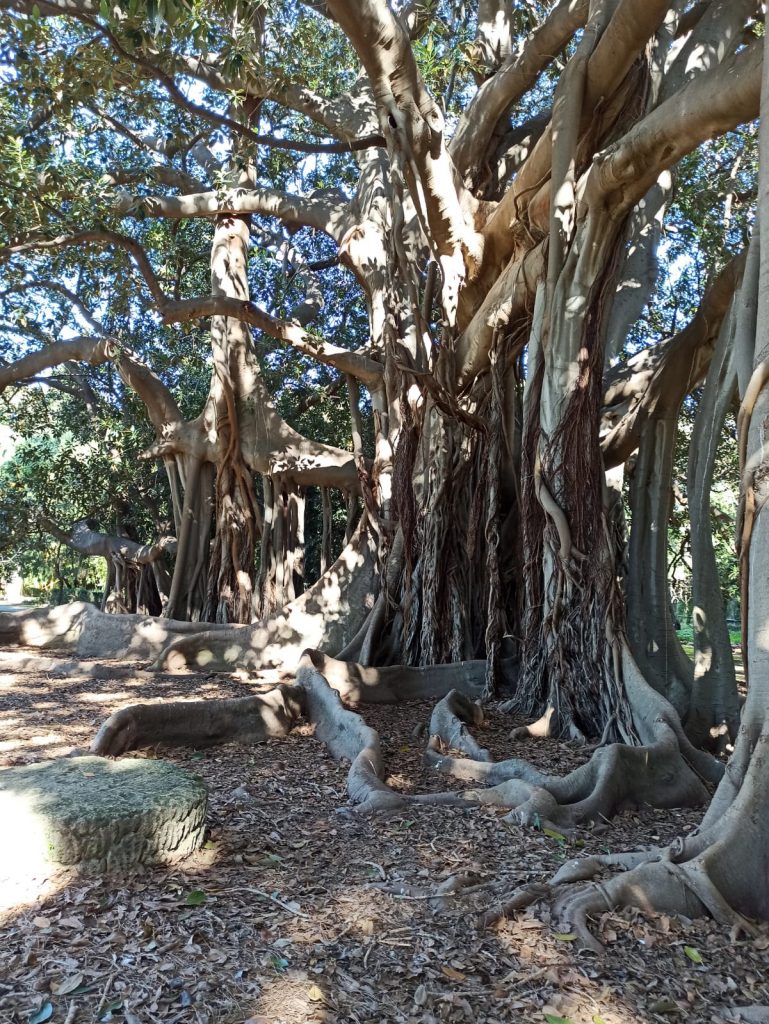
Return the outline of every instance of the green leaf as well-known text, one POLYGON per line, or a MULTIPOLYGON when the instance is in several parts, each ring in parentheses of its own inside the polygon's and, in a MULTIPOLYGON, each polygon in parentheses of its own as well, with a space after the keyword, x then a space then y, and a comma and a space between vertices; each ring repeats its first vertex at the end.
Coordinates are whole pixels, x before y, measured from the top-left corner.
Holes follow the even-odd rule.
POLYGON ((100 0, 100 4, 99 8, 100 14, 104 19, 109 20, 110 14, 110 8, 108 0, 100 0))
POLYGON ((576 933, 560 933, 554 932, 553 936, 556 940, 566 942, 572 942, 576 941, 577 937, 576 933))
POLYGON ((53 1006, 50 1001, 43 1004, 43 1006, 33 1015, 29 1019, 28 1024, 41 1024, 51 1018, 53 1013, 53 1006))
POLYGON ((123 1006, 123 1002, 122 999, 117 999, 108 1003, 105 1007, 99 1019, 100 1022, 109 1022, 112 1020, 113 1012, 121 1010, 123 1006))
POLYGON ((678 1011, 678 1006, 674 1001, 666 997, 662 997, 650 1004, 649 1009, 652 1013, 665 1014, 674 1013, 678 1011))
POLYGON ((698 950, 694 947, 688 946, 684 946, 684 952, 691 961, 696 964, 703 964, 703 959, 698 950))
POLYGON ((185 900, 185 906, 196 907, 205 904, 207 898, 206 894, 203 890, 197 889, 191 891, 187 896, 185 900))
POLYGON ((547 1013, 544 1013, 544 1017, 548 1024, 572 1024, 572 1021, 568 1018, 563 1017, 547 1013))
POLYGON ((560 842, 566 842, 566 836, 558 832, 547 827, 543 827, 542 830, 543 834, 560 842))
POLYGON ((38 5, 34 4, 32 8, 32 16, 34 20, 40 20, 40 9, 38 5))
POLYGON ((593 1015, 591 1019, 593 1024, 606 1024, 603 1018, 598 1015, 593 1015))

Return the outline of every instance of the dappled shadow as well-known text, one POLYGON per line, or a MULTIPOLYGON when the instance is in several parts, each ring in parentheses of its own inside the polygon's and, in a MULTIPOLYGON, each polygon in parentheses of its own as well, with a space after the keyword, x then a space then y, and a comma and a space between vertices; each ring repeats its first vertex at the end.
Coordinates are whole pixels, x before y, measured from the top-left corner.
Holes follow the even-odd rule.
MULTIPOLYGON (((346 813, 346 766, 335 762, 304 724, 285 738, 250 746, 226 745, 201 752, 179 747, 163 756, 205 778, 210 792, 207 845, 182 865, 95 878, 52 875, 53 892, 32 893, 3 921, 4 941, 0 953, 0 1018, 21 1024, 49 1000, 57 1022, 75 1002, 79 1021, 111 1013, 118 1024, 125 1009, 141 1022, 217 1020, 220 1024, 241 1024, 251 1016, 274 1024, 316 1021, 542 1020, 545 1007, 577 1024, 588 1024, 595 1014, 610 1024, 634 1024, 652 1019, 650 1006, 665 995, 686 1007, 687 1020, 713 1022, 716 1008, 733 1002, 728 978, 736 978, 749 1000, 768 1001, 759 964, 764 954, 740 943, 738 963, 728 937, 706 923, 639 921, 631 913, 610 920, 606 960, 581 955, 530 914, 484 932, 476 915, 496 893, 544 878, 577 852, 594 853, 670 839, 695 823, 699 813, 672 811, 620 816, 611 827, 582 833, 580 848, 543 833, 505 823, 492 808, 409 807, 391 816, 367 819, 346 813), (440 913, 422 896, 459 871, 474 873, 483 887, 475 893, 458 893, 440 913), (701 950, 708 966, 704 973, 682 953, 684 943, 701 950)), ((4 739, 13 740, 19 727, 49 731, 83 746, 109 711, 136 701, 246 695, 252 688, 226 676, 182 675, 56 679, 25 672, 3 689, 4 739), (7 695, 13 694, 13 709, 4 709, 7 695)), ((366 720, 380 731, 388 769, 410 792, 447 785, 420 762, 421 739, 413 735, 414 726, 429 718, 429 702, 366 709, 366 720)), ((548 740, 521 744, 543 770, 566 770, 586 754, 548 740)), ((494 717, 478 736, 497 756, 506 752, 505 723, 494 717)), ((26 744, 3 754, 3 762, 46 756, 55 748, 26 744)))

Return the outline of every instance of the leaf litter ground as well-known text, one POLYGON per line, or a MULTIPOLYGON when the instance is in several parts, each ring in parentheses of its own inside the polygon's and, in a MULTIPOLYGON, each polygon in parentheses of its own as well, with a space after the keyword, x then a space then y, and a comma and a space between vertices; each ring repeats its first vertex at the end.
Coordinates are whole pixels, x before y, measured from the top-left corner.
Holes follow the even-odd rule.
MULTIPOLYGON (((0 1021, 16 1024, 110 1024, 302 1024, 306 1022, 555 1022, 623 1024, 651 1021, 739 1021, 733 1006, 769 1003, 768 930, 750 941, 730 935, 712 922, 609 912, 593 924, 607 946, 603 958, 577 951, 570 940, 553 932, 541 907, 490 929, 481 928, 478 914, 521 884, 546 879, 569 857, 663 843, 696 826, 700 812, 640 810, 582 831, 576 843, 506 823, 490 808, 415 807, 411 813, 364 819, 350 812, 345 789, 346 767, 331 758, 305 725, 283 740, 256 745, 163 751, 162 755, 203 776, 210 790, 207 846, 181 866, 145 868, 129 875, 88 878, 47 870, 0 883, 0 1021), (435 901, 436 888, 453 875, 471 873, 471 887, 435 901)), ((0 766, 30 763, 85 747, 107 714, 130 703, 250 694, 252 685, 235 677, 150 674, 121 665, 118 675, 56 677, 33 652, 0 674, 0 766)), ((367 722, 379 731, 394 787, 407 793, 460 787, 422 764, 423 739, 415 737, 415 726, 428 723, 431 705, 424 703, 363 709, 367 722)), ((548 771, 564 773, 588 755, 565 744, 541 740, 515 743, 515 752, 548 771)), ((498 758, 512 755, 511 719, 493 712, 477 737, 498 758)), ((2 843, 14 842, 4 827, 2 843)))

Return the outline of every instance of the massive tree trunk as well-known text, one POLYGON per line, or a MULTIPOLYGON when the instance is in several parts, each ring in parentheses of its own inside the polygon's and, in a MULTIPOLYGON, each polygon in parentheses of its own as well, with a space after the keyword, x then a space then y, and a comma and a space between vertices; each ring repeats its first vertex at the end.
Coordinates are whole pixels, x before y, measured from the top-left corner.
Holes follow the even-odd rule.
POLYGON ((590 858, 566 864, 553 881, 557 885, 590 878, 608 866, 631 870, 575 893, 568 890, 559 900, 559 913, 590 947, 598 945, 586 928, 587 915, 628 903, 649 910, 693 916, 709 913, 719 922, 752 933, 751 919, 769 919, 769 892, 767 864, 767 823, 769 819, 769 775, 765 769, 769 750, 769 471, 769 207, 769 76, 765 66, 761 97, 759 210, 752 247, 759 257, 758 274, 748 273, 740 295, 735 347, 741 403, 738 423, 741 460, 741 507, 738 533, 743 579, 743 619, 746 635, 748 694, 733 755, 699 828, 666 849, 590 858))
MULTIPOLYGON (((203 415, 204 424, 216 434, 219 448, 215 484, 215 516, 204 619, 208 621, 246 623, 255 618, 256 607, 254 589, 256 544, 262 523, 251 472, 243 457, 243 439, 249 436, 252 422, 260 412, 251 408, 261 397, 255 388, 254 355, 250 332, 245 324, 235 318, 214 316, 211 323, 213 374, 208 405, 203 415)), ((211 260, 211 293, 245 302, 249 301, 248 254, 250 218, 219 218, 215 227, 211 260)))

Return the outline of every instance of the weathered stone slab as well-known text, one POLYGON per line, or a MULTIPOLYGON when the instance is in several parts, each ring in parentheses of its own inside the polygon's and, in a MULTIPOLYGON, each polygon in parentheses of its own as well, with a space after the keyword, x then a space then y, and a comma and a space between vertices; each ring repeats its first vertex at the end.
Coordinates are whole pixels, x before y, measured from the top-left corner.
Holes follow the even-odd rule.
POLYGON ((194 852, 203 842, 207 792, 202 779, 166 761, 128 758, 114 761, 91 756, 55 760, 0 771, 0 876, 10 865, 46 861, 95 873, 141 864, 172 861, 194 852))

